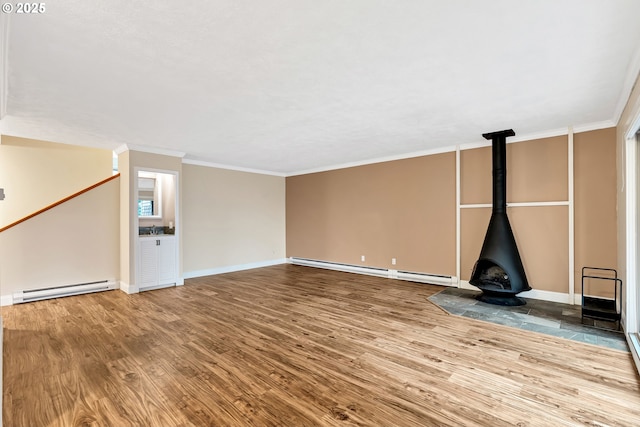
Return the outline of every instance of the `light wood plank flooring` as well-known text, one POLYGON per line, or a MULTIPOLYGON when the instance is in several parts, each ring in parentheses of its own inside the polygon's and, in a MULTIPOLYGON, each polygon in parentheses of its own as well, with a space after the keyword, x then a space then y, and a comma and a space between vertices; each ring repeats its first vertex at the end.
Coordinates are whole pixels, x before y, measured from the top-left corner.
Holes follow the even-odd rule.
POLYGON ((185 286, 131 295, 116 291, 4 307, 4 427, 35 426, 419 426, 640 426, 640 381, 628 353, 447 314, 426 299, 440 287, 289 265, 187 280, 185 286))

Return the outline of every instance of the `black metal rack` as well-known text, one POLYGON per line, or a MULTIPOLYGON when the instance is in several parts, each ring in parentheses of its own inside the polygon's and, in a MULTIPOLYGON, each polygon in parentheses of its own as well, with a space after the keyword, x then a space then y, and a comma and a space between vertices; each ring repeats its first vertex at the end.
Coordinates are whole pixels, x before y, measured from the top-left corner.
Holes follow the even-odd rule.
POLYGON ((581 320, 583 324, 585 317, 597 320, 616 322, 617 327, 616 330, 620 330, 621 326, 622 288, 622 281, 618 277, 616 269, 592 267, 582 267, 581 291, 582 297, 582 315, 581 320), (614 300, 604 298, 585 296, 584 289, 585 283, 585 279, 592 279, 612 282, 614 289, 614 300), (609 272, 614 277, 609 277, 605 275, 599 274, 599 272, 609 272))

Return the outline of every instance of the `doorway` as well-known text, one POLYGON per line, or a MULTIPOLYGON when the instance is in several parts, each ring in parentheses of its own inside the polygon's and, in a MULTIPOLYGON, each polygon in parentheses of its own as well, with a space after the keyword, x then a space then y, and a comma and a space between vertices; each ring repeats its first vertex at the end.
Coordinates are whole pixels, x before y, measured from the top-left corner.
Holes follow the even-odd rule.
MULTIPOLYGON (((634 290, 631 295, 635 302, 635 306, 630 307, 634 314, 631 320, 635 319, 635 327, 630 331, 631 335, 631 341, 637 360, 640 359, 640 292, 640 282, 638 279, 638 266, 640 263, 640 242, 638 239, 638 230, 640 230, 640 173, 637 172, 640 167, 640 149, 637 148, 640 141, 640 122, 635 125, 635 136, 631 138, 630 142, 635 148, 635 169, 636 174, 635 179, 635 222, 636 226, 633 232, 633 237, 635 249, 634 257, 635 261, 633 265, 634 273, 633 278, 634 282, 630 282, 628 287, 632 287, 634 290)), ((637 367, 640 371, 640 366, 637 367)))
POLYGON ((626 229, 626 286, 625 331, 630 349, 639 372, 640 372, 640 317, 639 313, 640 307, 640 283, 638 279, 638 266, 640 262, 640 241, 637 236, 640 228, 640 150, 637 146, 640 142, 640 112, 626 134, 626 139, 624 148, 626 152, 623 190, 625 194, 626 210, 626 219, 625 223, 626 229))
POLYGON ((179 234, 180 234, 178 213, 178 173, 174 171, 151 169, 134 168, 135 174, 134 194, 135 194, 133 209, 136 211, 134 225, 135 292, 156 289, 164 287, 181 285, 179 270, 179 234))

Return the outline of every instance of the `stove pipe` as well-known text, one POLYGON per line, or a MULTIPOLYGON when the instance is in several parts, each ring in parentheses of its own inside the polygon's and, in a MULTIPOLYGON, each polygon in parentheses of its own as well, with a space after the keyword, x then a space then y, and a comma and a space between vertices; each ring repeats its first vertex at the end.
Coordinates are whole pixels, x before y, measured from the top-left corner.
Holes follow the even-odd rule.
POLYGON ((484 291, 477 299, 489 303, 503 305, 522 305, 526 302, 515 295, 519 293, 530 290, 519 253, 506 211, 506 137, 515 135, 513 129, 483 134, 484 138, 492 141, 493 183, 493 208, 491 218, 479 258, 476 263, 469 283, 484 291))

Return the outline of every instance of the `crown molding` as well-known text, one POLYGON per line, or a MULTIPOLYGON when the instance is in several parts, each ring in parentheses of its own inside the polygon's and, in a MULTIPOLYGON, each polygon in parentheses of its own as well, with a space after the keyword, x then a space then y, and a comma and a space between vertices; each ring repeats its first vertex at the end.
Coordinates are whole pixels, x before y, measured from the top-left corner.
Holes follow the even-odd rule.
MULTIPOLYGON (((560 136, 568 135, 568 127, 539 132, 537 132, 509 137, 506 142, 508 144, 529 141, 560 136)), ((460 150, 466 150, 478 148, 487 147, 492 145, 492 141, 484 140, 472 143, 460 144, 460 150)))
POLYGON ((122 144, 113 151, 117 154, 121 154, 127 151, 135 151, 168 156, 175 157, 184 158, 186 152, 168 149, 130 144, 122 144))
MULTIPOLYGON (((286 176, 294 176, 322 172, 359 166, 390 161, 399 160, 456 151, 458 146, 454 145, 451 145, 435 149, 413 152, 400 155, 377 158, 363 161, 353 162, 324 167, 298 171, 286 174, 286 176)), ((546 131, 519 135, 508 139, 507 143, 515 143, 568 135, 570 127, 566 127, 546 131)), ((573 126, 573 133, 579 133, 608 128, 617 126, 615 122, 611 120, 589 123, 573 126)), ((466 150, 491 146, 491 141, 482 140, 477 142, 458 145, 460 150, 466 150)))
MULTIPOLYGON (((570 127, 566 127, 540 132, 518 135, 509 138, 506 142, 507 144, 514 143, 523 142, 541 139, 568 135, 570 127)), ((614 127, 617 125, 611 120, 604 120, 604 121, 582 124, 573 126, 573 129, 572 133, 580 133, 614 127)), ((487 141, 483 140, 478 142, 463 144, 460 145, 460 150, 466 150, 491 146, 491 141, 487 141)))
MULTIPOLYGON (((298 171, 286 174, 286 176, 292 176, 308 174, 328 171, 391 161, 444 153, 456 151, 458 146, 454 144, 429 150, 424 150, 407 153, 399 155, 389 156, 341 164, 318 168, 298 171)), ((548 131, 527 134, 510 138, 506 143, 512 143, 559 136, 568 135, 568 128, 561 128, 548 131)), ((491 146, 491 141, 482 140, 477 142, 463 144, 459 145, 460 150, 464 150, 491 146)), ((598 123, 600 124, 585 125, 585 128, 591 126, 589 130, 599 129, 607 126, 601 126, 602 122, 598 123)))
POLYGON ((456 150, 456 146, 453 145, 433 149, 417 151, 398 155, 387 156, 359 161, 350 162, 324 167, 315 168, 288 173, 286 176, 295 176, 329 171, 373 164, 405 159, 452 152, 456 150))
POLYGON ((609 128, 617 126, 617 121, 609 120, 604 121, 591 123, 573 126, 573 133, 579 133, 609 128))
POLYGON ((184 158, 181 163, 186 164, 221 169, 243 172, 282 177, 288 176, 284 173, 266 170, 242 167, 235 166, 206 161, 184 158))
POLYGON ((114 149, 113 152, 118 155, 119 155, 129 150, 128 146, 126 144, 122 144, 114 149))

